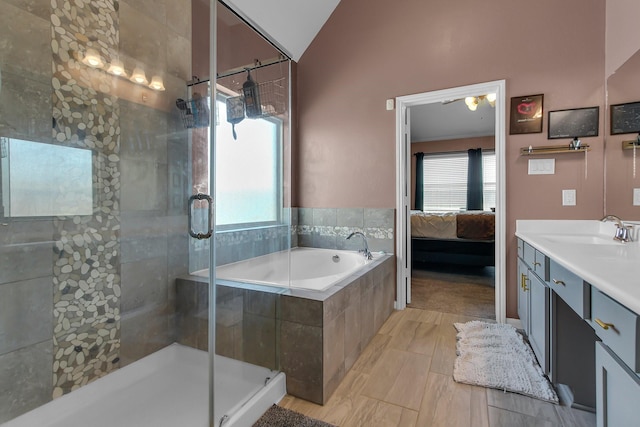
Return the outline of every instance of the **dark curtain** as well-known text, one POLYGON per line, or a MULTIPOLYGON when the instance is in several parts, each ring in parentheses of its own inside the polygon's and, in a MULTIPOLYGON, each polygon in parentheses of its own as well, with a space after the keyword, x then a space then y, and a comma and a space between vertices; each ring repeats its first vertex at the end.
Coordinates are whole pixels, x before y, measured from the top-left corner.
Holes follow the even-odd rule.
POLYGON ((423 210, 424 206, 424 176, 423 165, 424 153, 415 153, 416 158, 415 191, 415 210, 423 210))
POLYGON ((468 150, 468 167, 467 190, 467 210, 483 210, 483 181, 482 158, 482 152, 481 148, 468 150))

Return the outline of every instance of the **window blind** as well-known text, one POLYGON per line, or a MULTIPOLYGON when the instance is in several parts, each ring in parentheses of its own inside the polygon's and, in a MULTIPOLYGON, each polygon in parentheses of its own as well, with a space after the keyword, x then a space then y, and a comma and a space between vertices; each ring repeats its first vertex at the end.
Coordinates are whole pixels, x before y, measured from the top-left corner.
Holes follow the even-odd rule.
MULTIPOLYGON (((433 212, 466 210, 468 162, 467 152, 451 152, 449 153, 425 154, 423 159, 424 181, 424 210, 433 212)), ((495 207, 496 191, 496 164, 494 151, 483 150, 483 197, 484 201, 483 210, 489 210, 495 207)))

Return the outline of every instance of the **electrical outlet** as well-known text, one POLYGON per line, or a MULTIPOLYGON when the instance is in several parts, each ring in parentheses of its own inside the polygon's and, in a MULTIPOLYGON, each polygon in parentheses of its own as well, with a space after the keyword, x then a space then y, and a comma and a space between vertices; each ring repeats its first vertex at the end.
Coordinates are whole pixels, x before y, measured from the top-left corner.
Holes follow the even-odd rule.
POLYGON ((640 206, 640 188, 634 188, 633 191, 633 206, 640 206))
POLYGON ((576 204, 576 190, 574 189, 565 189, 567 190, 562 190, 562 205, 565 206, 575 206, 576 204))

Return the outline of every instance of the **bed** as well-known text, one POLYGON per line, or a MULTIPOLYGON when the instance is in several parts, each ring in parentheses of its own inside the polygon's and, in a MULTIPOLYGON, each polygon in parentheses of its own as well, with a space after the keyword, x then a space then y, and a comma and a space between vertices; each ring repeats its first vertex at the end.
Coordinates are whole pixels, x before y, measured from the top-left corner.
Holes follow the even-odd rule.
POLYGON ((495 216, 494 212, 476 211, 437 213, 431 213, 419 211, 411 211, 411 220, 412 263, 438 263, 457 264, 473 266, 495 266, 495 216))

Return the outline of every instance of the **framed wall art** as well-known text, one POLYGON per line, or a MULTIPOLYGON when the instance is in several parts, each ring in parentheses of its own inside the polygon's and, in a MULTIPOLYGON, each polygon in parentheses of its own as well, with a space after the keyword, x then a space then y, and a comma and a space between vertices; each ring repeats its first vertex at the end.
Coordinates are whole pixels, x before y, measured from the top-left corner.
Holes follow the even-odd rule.
POLYGON ((543 94, 533 95, 514 97, 511 98, 510 120, 510 134, 517 134, 538 133, 542 133, 543 115, 543 94))
POLYGON ((611 135, 631 133, 640 133, 640 101, 636 102, 612 105, 611 106, 611 135))
POLYGON ((549 112, 548 126, 548 139, 574 138, 583 137, 589 137, 598 136, 599 130, 599 107, 592 107, 562 110, 552 111, 549 112))

